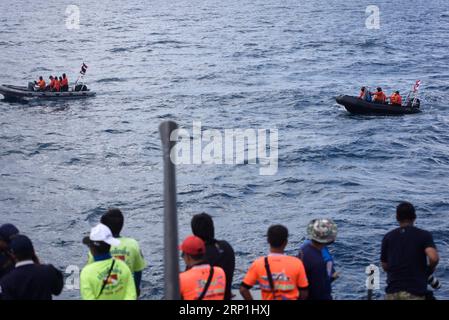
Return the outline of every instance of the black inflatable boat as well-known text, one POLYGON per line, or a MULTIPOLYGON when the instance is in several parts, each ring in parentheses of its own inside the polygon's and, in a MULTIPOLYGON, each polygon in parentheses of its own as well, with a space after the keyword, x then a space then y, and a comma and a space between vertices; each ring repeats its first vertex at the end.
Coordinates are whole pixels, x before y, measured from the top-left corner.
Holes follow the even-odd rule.
POLYGON ((418 98, 413 107, 410 102, 408 105, 398 106, 389 104, 385 104, 368 102, 364 100, 351 96, 343 95, 336 98, 337 103, 344 106, 348 112, 355 114, 361 114, 384 115, 395 115, 412 114, 421 112, 419 106, 420 102, 418 98))
POLYGON ((32 86, 24 87, 20 86, 8 85, 0 85, 0 94, 3 95, 5 100, 14 100, 12 101, 21 100, 44 99, 58 99, 65 98, 63 99, 83 98, 95 96, 95 92, 91 91, 84 85, 78 86, 73 89, 69 89, 69 91, 62 92, 42 91, 37 91, 33 90, 32 86))

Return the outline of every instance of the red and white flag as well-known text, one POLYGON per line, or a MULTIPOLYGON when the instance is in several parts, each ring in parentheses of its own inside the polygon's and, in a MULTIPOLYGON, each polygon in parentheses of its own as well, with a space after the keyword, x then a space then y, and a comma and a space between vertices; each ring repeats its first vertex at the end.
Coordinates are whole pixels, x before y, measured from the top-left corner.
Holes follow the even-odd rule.
POLYGON ((419 91, 418 90, 421 83, 421 80, 417 80, 413 88, 413 92, 419 91))

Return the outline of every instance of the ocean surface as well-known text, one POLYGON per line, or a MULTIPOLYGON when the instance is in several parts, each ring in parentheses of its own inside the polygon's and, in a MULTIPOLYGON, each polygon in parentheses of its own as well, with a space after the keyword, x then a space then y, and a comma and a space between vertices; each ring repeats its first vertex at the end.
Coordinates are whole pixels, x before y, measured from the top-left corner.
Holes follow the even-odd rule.
MULTIPOLYGON (((380 10, 380 29, 368 29, 365 25, 367 7, 373 1, 297 1, 293 0, 219 1, 93 1, 81 0, 38 2, 0 0, 0 83, 24 85, 42 75, 67 73, 73 84, 83 60, 89 67, 85 79, 89 87, 97 92, 96 98, 75 101, 18 103, 0 102, 0 223, 11 222, 32 238, 40 258, 64 270, 71 266, 83 267, 88 253, 80 241, 108 207, 120 207, 126 216, 123 234, 138 239, 149 266, 143 274, 142 299, 160 299, 163 295, 163 236, 162 161, 158 126, 164 120, 173 119, 190 132, 194 121, 201 121, 203 129, 262 128, 279 130, 279 170, 274 176, 261 176, 257 165, 183 165, 178 167, 178 205, 180 240, 189 234, 191 215, 205 211, 214 216, 217 238, 229 240, 236 252, 237 266, 234 287, 238 288, 245 271, 255 258, 268 252, 264 236, 268 225, 282 223, 290 229, 289 254, 294 254, 306 236, 306 226, 312 218, 327 217, 335 219, 339 228, 338 241, 330 247, 342 276, 334 284, 334 298, 339 299, 365 299, 365 268, 371 263, 378 265, 383 234, 396 227, 395 208, 399 201, 408 200, 415 204, 418 216, 417 225, 432 232, 441 255, 441 263, 436 273, 443 285, 435 294, 438 299, 449 299, 449 254, 449 113, 447 101, 449 86, 449 3, 445 0, 376 0, 380 10), (351 116, 335 103, 335 96, 342 94, 356 95, 361 85, 380 86, 389 94, 396 89, 405 95, 417 79, 422 80, 421 96, 423 113, 414 115, 394 117, 351 116), (80 29, 66 30, 66 7, 75 4, 80 8, 80 29)), ((67 288, 59 298, 79 299, 79 291, 67 288)), ((375 292, 380 299, 385 286, 385 274, 381 272, 381 289, 375 292)))

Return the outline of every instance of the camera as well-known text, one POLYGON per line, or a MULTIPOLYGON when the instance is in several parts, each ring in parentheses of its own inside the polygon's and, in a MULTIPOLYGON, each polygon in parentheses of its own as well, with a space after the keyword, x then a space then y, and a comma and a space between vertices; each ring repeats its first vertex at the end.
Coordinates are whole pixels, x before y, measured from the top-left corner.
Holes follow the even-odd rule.
POLYGON ((434 289, 440 289, 441 287, 441 285, 439 281, 435 276, 431 275, 430 275, 428 279, 428 284, 434 289))

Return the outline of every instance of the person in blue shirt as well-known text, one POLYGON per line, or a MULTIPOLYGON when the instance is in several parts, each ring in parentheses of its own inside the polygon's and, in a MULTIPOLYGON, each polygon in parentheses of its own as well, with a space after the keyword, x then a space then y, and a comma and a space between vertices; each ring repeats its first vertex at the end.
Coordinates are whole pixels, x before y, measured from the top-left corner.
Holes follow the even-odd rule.
POLYGON ((331 282, 337 278, 338 274, 335 272, 333 259, 326 246, 334 242, 337 234, 337 226, 331 219, 314 219, 308 224, 307 232, 310 240, 305 242, 300 248, 298 256, 302 261, 304 265, 309 283, 309 293, 308 300, 332 300, 332 295, 331 282))

